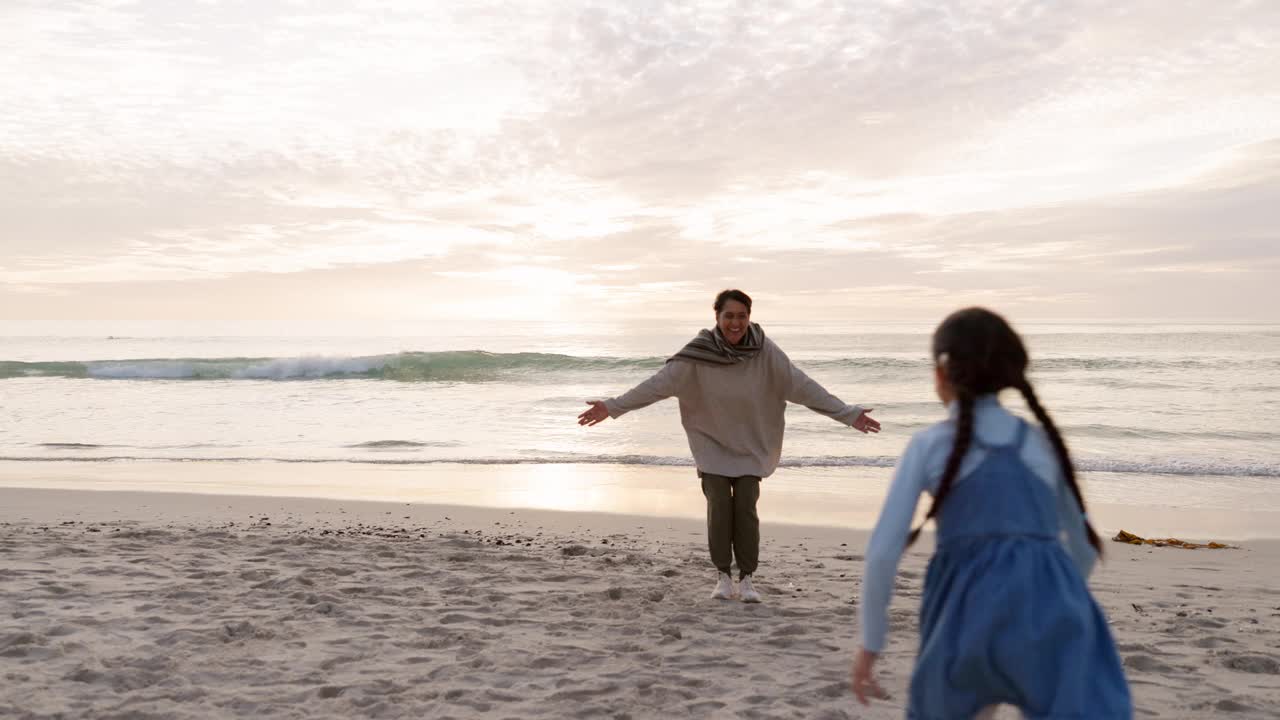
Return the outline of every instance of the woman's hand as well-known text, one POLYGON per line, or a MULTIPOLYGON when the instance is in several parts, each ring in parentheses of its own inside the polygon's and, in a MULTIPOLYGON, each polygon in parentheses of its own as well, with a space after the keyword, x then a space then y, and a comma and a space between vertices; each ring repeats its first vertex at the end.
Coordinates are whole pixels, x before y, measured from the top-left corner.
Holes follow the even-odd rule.
POLYGON ((851 688, 858 699, 863 705, 869 705, 869 699, 887 699, 888 695, 877 683, 872 674, 872 670, 877 658, 877 654, 860 648, 853 663, 851 673, 851 688))
POLYGON ((609 417, 609 413, 603 401, 586 401, 592 407, 578 415, 578 421, 579 425, 592 426, 601 422, 609 417))
POLYGON ((880 430, 880 423, 869 417, 868 413, 874 408, 867 408, 856 418, 852 425, 853 428, 864 433, 878 433, 880 430))

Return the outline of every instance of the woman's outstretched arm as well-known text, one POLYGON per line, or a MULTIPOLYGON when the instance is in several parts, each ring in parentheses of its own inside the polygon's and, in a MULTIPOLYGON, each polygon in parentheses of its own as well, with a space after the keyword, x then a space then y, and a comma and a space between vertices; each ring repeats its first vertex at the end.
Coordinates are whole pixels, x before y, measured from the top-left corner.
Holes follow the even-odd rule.
POLYGON ((880 423, 868 415, 874 408, 865 408, 859 405, 849 405, 828 391, 820 384, 794 365, 782 350, 774 345, 773 349, 777 354, 778 366, 785 375, 784 381, 787 388, 786 399, 790 402, 804 406, 818 413, 850 426, 864 433, 880 431, 880 423))
POLYGON ((579 425, 592 426, 610 417, 616 418, 628 412, 642 408, 664 399, 678 395, 692 369, 690 362, 675 360, 667 363, 654 375, 620 396, 602 401, 598 400, 587 401, 589 408, 578 416, 579 425))

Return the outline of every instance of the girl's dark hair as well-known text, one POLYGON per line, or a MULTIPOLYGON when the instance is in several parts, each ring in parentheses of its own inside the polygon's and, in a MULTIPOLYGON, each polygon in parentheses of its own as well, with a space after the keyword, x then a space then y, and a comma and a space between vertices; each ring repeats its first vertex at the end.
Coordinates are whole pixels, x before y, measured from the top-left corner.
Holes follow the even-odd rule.
MULTIPOLYGON (((974 307, 957 311, 946 318, 933 333, 932 352, 935 363, 943 369, 959 404, 955 441, 925 521, 936 517, 951 488, 973 438, 974 402, 977 397, 1009 388, 1017 388, 1047 434, 1058 458, 1066 483, 1084 513, 1085 503, 1076 480, 1074 468, 1064 441, 1051 417, 1041 404, 1025 374, 1028 364, 1028 355, 1020 338, 1002 316, 983 308, 974 307)), ((1099 537, 1086 518, 1085 525, 1089 543, 1102 555, 1102 546, 1099 537)), ((916 541, 924 524, 909 534, 907 546, 916 541)))
POLYGON ((732 300, 739 302, 746 306, 748 313, 751 311, 752 301, 750 297, 742 291, 737 289, 727 289, 720 292, 717 296, 714 303, 714 309, 717 314, 721 312, 726 302, 732 300))

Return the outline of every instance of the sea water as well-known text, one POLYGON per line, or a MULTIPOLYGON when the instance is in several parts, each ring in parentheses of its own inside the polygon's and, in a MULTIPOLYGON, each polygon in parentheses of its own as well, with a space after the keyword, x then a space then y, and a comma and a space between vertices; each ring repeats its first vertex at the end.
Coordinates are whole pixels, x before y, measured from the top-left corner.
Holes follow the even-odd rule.
MULTIPOLYGON (((620 466, 632 470, 654 467, 694 470, 674 399, 588 429, 575 422, 586 401, 618 395, 652 374, 699 329, 696 324, 566 324, 550 322, 472 325, 396 336, 275 333, 224 335, 133 324, 126 333, 45 331, 37 323, 0 329, 0 463, 21 473, 22 463, 67 462, 86 468, 104 464, 249 463, 333 464, 419 468, 426 483, 438 465, 535 466, 541 471, 559 466, 620 466)), ((1032 355, 1031 379, 1065 436, 1092 497, 1123 505, 1280 511, 1280 326, 1112 324, 1033 324, 1020 327, 1032 355)), ((834 495, 861 476, 887 477, 910 436, 945 416, 934 393, 928 349, 931 326, 906 324, 816 325, 776 323, 764 327, 795 364, 844 401, 874 408, 884 432, 866 437, 800 406, 788 406, 786 440, 777 482, 834 495)), ((1026 412, 1014 393, 1003 398, 1014 411, 1026 412)))

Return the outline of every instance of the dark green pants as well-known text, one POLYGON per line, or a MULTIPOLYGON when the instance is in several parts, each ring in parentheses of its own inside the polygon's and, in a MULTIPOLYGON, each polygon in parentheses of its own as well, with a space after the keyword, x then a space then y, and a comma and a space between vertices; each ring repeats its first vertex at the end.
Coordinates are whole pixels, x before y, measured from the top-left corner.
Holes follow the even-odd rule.
POLYGON ((699 471, 703 491, 707 501, 708 544, 711 558, 719 572, 730 573, 732 561, 736 559, 740 576, 754 574, 758 564, 760 539, 758 514, 756 508, 760 493, 761 478, 753 476, 727 477, 699 471))

